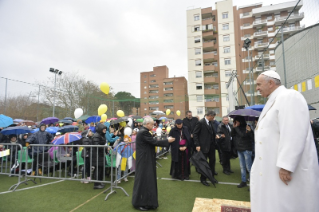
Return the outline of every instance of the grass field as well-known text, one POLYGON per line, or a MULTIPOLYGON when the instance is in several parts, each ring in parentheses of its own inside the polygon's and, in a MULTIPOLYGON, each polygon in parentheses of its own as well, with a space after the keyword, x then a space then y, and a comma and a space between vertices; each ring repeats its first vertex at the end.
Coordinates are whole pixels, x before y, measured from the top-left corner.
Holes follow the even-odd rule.
MULTIPOLYGON (((134 176, 129 177, 129 182, 123 182, 119 185, 127 191, 130 196, 128 198, 120 189, 116 189, 117 193, 110 195, 107 201, 104 201, 106 194, 103 194, 103 190, 93 190, 93 183, 85 184, 75 181, 66 181, 43 179, 41 184, 37 178, 36 185, 31 182, 26 185, 20 185, 15 192, 3 193, 8 191, 9 187, 17 182, 17 178, 4 175, 0 175, 0 211, 4 211, 8 212, 15 211, 56 211, 96 211, 117 211, 121 212, 126 211, 136 211, 131 204, 132 193, 134 181, 134 176), (26 190, 23 188, 31 188, 26 190)), ((168 155, 168 159, 157 160, 164 166, 157 169, 158 182, 159 208, 155 211, 161 211, 165 212, 170 211, 174 212, 185 211, 192 211, 194 203, 196 197, 207 198, 218 198, 245 201, 249 201, 249 193, 245 187, 240 189, 235 186, 240 182, 240 171, 238 159, 231 161, 232 165, 232 169, 235 173, 229 176, 222 173, 222 167, 218 162, 216 165, 216 170, 219 174, 215 178, 220 182, 231 183, 229 184, 218 184, 215 189, 212 185, 207 187, 198 182, 200 174, 196 173, 193 166, 190 180, 196 180, 196 182, 188 181, 179 181, 171 180, 169 175, 170 165, 170 158, 168 155), (235 183, 236 185, 230 184, 235 183)), ((109 186, 107 183, 105 189, 109 186)))

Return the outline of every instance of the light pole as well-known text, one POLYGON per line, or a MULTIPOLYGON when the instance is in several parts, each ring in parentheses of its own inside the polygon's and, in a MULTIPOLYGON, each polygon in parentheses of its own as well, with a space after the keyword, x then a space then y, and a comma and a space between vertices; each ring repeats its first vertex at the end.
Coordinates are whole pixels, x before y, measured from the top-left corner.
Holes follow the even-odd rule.
POLYGON ((57 75, 62 75, 62 71, 57 70, 59 69, 50 68, 49 70, 50 72, 55 74, 55 78, 54 91, 54 95, 53 110, 53 118, 55 115, 55 106, 56 92, 56 75, 59 74, 57 75))
POLYGON ((251 105, 253 105, 253 85, 252 87, 253 83, 252 85, 253 74, 250 64, 251 59, 250 58, 249 48, 251 43, 251 41, 248 37, 244 42, 244 43, 243 47, 248 51, 249 67, 249 71, 250 87, 251 101, 251 105))

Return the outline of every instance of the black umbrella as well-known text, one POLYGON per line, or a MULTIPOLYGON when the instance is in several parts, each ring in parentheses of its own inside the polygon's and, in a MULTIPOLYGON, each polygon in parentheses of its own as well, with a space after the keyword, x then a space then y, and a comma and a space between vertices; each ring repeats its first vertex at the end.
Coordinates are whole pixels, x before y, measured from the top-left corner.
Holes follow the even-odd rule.
POLYGON ((125 122, 123 121, 128 122, 128 118, 126 117, 121 117, 123 118, 119 118, 115 120, 111 120, 110 123, 112 125, 119 124, 121 122, 125 122))
POLYGON ((197 171, 198 172, 203 175, 210 180, 215 187, 215 179, 214 179, 212 171, 207 161, 207 160, 201 151, 198 152, 193 154, 193 155, 190 159, 191 163, 196 167, 197 171))
POLYGON ((143 117, 139 116, 132 116, 129 118, 137 119, 141 119, 143 117))
POLYGON ((74 121, 63 119, 59 121, 59 123, 70 124, 74 123, 72 122, 74 121))
POLYGON ((308 104, 308 110, 315 110, 317 109, 312 106, 308 104))

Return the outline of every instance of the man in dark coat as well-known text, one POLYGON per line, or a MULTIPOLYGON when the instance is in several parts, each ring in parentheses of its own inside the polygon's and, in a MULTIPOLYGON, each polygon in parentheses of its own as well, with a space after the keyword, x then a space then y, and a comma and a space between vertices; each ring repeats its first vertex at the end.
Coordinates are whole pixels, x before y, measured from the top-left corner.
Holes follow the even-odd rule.
MULTIPOLYGON (((92 147, 92 164, 95 168, 94 173, 93 171, 94 179, 97 180, 102 181, 103 179, 104 168, 106 164, 105 153, 107 153, 108 148, 105 146, 106 142, 105 133, 106 135, 106 126, 103 124, 99 123, 96 127, 96 133, 93 135, 92 140, 92 145, 101 145, 101 147, 92 147)), ((94 185, 93 189, 100 189, 104 188, 105 184, 95 182, 94 185)))
MULTIPOLYGON (((214 177, 215 173, 215 154, 216 144, 215 142, 216 132, 213 126, 213 121, 216 115, 217 114, 213 111, 209 111, 204 115, 206 116, 197 123, 193 133, 194 133, 194 141, 196 148, 197 151, 202 151, 205 157, 210 159, 209 160, 209 165, 212 171, 212 174, 214 177)), ((201 175, 200 179, 202 184, 206 186, 209 186, 204 175, 201 175)), ((215 179, 214 178, 215 184, 219 182, 215 179)))
POLYGON ((188 145, 190 148, 190 154, 193 154, 195 150, 195 147, 193 137, 193 132, 198 121, 198 119, 197 118, 192 116, 192 112, 191 111, 187 111, 186 114, 186 118, 183 119, 183 126, 186 126, 188 129, 191 139, 189 144, 188 145))
POLYGON ((234 173, 233 172, 230 167, 230 162, 232 147, 232 142, 231 133, 232 127, 229 123, 229 118, 226 116, 224 116, 222 120, 222 123, 218 126, 217 133, 219 137, 219 139, 217 139, 217 143, 218 143, 220 148, 222 152, 222 159, 223 173, 227 175, 230 175, 230 173, 234 173))
POLYGON ((170 143, 176 139, 170 137, 165 140, 159 140, 153 139, 152 135, 150 132, 153 128, 154 122, 152 118, 148 117, 144 119, 143 126, 139 131, 136 138, 136 166, 134 186, 133 190, 132 205, 136 208, 143 211, 151 209, 155 209, 159 206, 158 203, 157 180, 156 177, 156 159, 155 146, 168 147, 170 143))

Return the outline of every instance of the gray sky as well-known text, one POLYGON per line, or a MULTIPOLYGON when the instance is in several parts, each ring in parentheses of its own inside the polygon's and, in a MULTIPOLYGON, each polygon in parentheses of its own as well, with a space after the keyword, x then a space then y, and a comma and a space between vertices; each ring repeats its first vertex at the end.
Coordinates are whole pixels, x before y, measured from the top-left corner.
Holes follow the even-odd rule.
MULTIPOLYGON (((116 1, 96 0, 92 1, 74 0, 57 0, 53 1, 33 0, 0 0, 0 76, 30 82, 41 81, 52 75, 49 71, 50 67, 56 68, 64 72, 71 72, 75 71, 96 83, 107 82, 117 91, 127 91, 138 97, 140 96, 139 85, 139 73, 145 71, 151 71, 154 66, 167 65, 170 70, 170 76, 187 76, 186 10, 192 8, 215 6, 215 1, 204 0, 200 1, 190 0, 138 0, 116 1)), ((19 83, 9 82, 8 91, 10 95, 29 93, 33 87, 19 83)), ((256 0, 233 0, 234 5, 241 6, 256 3, 256 0)), ((286 0, 265 0, 263 5, 275 4, 286 0)), ((0 96, 4 95, 4 80, 0 78, 0 96)))

